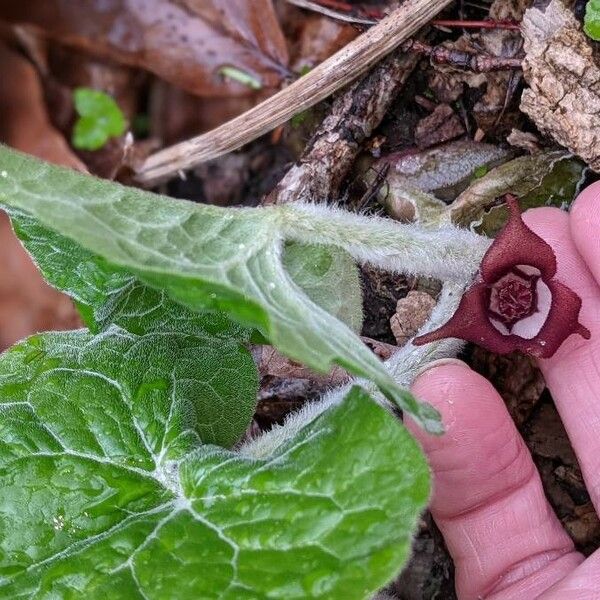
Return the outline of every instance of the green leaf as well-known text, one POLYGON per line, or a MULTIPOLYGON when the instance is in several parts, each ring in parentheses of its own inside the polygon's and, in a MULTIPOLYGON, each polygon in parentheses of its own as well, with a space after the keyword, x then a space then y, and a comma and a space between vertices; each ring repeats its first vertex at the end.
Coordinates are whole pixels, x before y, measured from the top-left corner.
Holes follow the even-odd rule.
POLYGON ((596 41, 600 41, 600 0, 589 0, 586 7, 586 11, 584 19, 584 32, 591 38, 596 41))
MULTIPOLYGON (((136 336, 115 330, 96 338, 84 332, 36 335, 0 357, 0 598, 98 598, 171 600, 175 589, 179 600, 202 598, 362 598, 388 581, 408 557, 412 531, 429 495, 428 468, 417 444, 393 416, 356 389, 342 404, 321 415, 266 461, 258 461, 212 446, 201 445, 210 427, 206 419, 219 413, 219 432, 226 427, 228 401, 217 407, 206 374, 232 366, 230 358, 214 353, 212 360, 192 336, 136 336)), ((243 374, 236 370, 225 393, 241 393, 243 374)))
MULTIPOLYGON (((32 337, 0 358, 4 370, 0 372, 0 399, 5 402, 36 404, 32 397, 39 398, 41 404, 34 409, 45 422, 55 419, 65 420, 62 427, 71 429, 74 436, 92 420, 97 421, 92 428, 98 436, 103 433, 98 429, 119 430, 131 444, 110 443, 111 448, 102 444, 106 456, 118 451, 121 460, 130 461, 140 448, 133 441, 138 435, 130 432, 125 435, 122 419, 128 420, 127 411, 147 411, 143 426, 145 443, 155 454, 170 458, 177 446, 196 445, 199 440, 228 447, 237 441, 249 425, 255 409, 258 379, 252 358, 248 351, 238 345, 191 335, 159 333, 136 336, 117 328, 112 328, 98 337, 85 331, 52 333, 32 337), (159 413, 171 410, 168 419, 161 417, 159 413), (82 405, 74 409, 75 399, 82 405)), ((90 439, 89 448, 98 444, 90 439)))
POLYGON ((141 334, 158 331, 164 333, 177 332, 223 339, 231 343, 248 341, 250 332, 221 313, 200 313, 192 311, 170 299, 164 291, 148 287, 128 272, 112 266, 102 258, 86 250, 71 240, 45 227, 22 211, 8 207, 8 212, 15 232, 49 283, 73 298, 85 323, 93 333, 98 333, 115 324, 132 333, 141 334))
POLYGON ((79 117, 74 126, 72 142, 75 148, 93 151, 102 148, 110 137, 117 137, 123 134, 126 128, 126 120, 118 105, 112 97, 100 91, 87 88, 77 88, 73 93, 75 108, 79 117))
POLYGON ((283 263, 292 280, 303 290, 312 301, 345 323, 356 333, 360 333, 363 323, 362 300, 362 290, 359 272, 354 260, 346 252, 334 251, 326 246, 308 245, 291 242, 286 244, 283 259, 283 263))
MULTIPOLYGON (((2 147, 0 156, 0 202, 22 209, 53 230, 74 240, 112 265, 126 269, 154 288, 165 290, 177 301, 197 311, 214 310, 229 313, 242 323, 255 327, 285 354, 321 372, 328 372, 335 362, 356 374, 372 380, 389 397, 431 431, 441 432, 440 416, 431 406, 419 402, 405 389, 397 386, 382 364, 351 330, 310 300, 292 280, 282 264, 283 243, 290 230, 297 229, 299 216, 305 219, 304 229, 311 229, 310 215, 286 206, 257 209, 227 209, 175 200, 94 178, 47 164, 2 147)), ((457 271, 464 268, 462 259, 466 236, 453 233, 442 250, 447 257, 444 267, 457 271)), ((400 226, 379 222, 373 226, 385 241, 385 246, 374 252, 384 255, 396 241, 394 234, 400 226)), ((417 248, 420 257, 424 245, 400 241, 401 250, 417 248)), ((363 219, 359 238, 369 239, 368 219, 363 219)), ((481 248, 472 254, 478 260, 481 248)))
MULTIPOLYGON (((250 333, 248 329, 230 321, 221 313, 196 313, 171 300, 165 292, 148 287, 126 271, 113 267, 103 259, 89 252, 71 240, 41 225, 37 221, 18 209, 7 208, 15 232, 50 284, 73 298, 84 321, 91 331, 98 333, 114 323, 133 333, 140 334, 152 331, 184 332, 247 341, 250 333)), ((359 332, 362 325, 362 292, 356 263, 346 254, 332 252, 324 246, 307 246, 291 243, 285 247, 284 263, 292 278, 314 302, 349 325, 354 331, 359 332)))

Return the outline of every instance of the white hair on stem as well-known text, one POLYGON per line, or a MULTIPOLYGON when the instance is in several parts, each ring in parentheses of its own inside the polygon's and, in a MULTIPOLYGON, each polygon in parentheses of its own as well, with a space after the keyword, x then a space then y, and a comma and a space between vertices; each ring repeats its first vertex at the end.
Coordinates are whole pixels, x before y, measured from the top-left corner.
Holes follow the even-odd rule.
POLYGON ((460 229, 450 224, 432 230, 416 224, 402 224, 380 217, 357 215, 341 209, 328 207, 321 204, 293 203, 279 207, 285 239, 295 240, 303 243, 328 244, 343 248, 360 263, 367 263, 391 272, 418 275, 464 284, 470 283, 477 272, 482 259, 492 240, 465 229, 460 229))
MULTIPOLYGON (((240 447, 239 452, 246 456, 257 459, 268 457, 279 447, 294 436, 305 426, 329 408, 341 402, 354 384, 365 388, 381 405, 390 406, 389 403, 371 382, 361 379, 355 379, 329 391, 318 401, 306 404, 298 411, 288 416, 283 425, 276 425, 269 431, 247 442, 240 447)), ((463 346, 463 341, 451 339, 437 341, 424 346, 413 346, 410 341, 390 357, 385 364, 391 375, 399 385, 408 387, 419 372, 426 365, 432 361, 455 356, 463 346)), ((436 329, 448 320, 455 313, 465 288, 464 285, 446 283, 443 287, 439 300, 428 322, 421 330, 419 334, 436 329)))

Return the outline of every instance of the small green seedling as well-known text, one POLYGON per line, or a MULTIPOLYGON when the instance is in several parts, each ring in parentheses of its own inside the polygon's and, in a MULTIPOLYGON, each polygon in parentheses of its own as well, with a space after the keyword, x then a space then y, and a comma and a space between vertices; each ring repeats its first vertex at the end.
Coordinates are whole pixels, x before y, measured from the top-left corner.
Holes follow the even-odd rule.
POLYGON ((126 120, 121 110, 113 98, 104 92, 88 88, 77 88, 73 93, 76 112, 80 116, 74 126, 72 138, 73 145, 76 149, 93 151, 98 150, 104 146, 110 138, 123 135, 126 129, 126 120))

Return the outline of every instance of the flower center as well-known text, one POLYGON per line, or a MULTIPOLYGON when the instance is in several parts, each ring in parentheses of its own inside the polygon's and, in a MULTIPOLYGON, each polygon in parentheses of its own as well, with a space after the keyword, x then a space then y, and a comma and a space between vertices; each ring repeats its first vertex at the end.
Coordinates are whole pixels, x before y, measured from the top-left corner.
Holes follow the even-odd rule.
POLYGON ((537 283, 540 278, 539 273, 529 274, 517 266, 512 269, 490 287, 488 308, 492 317, 498 320, 510 330, 519 321, 530 316, 537 311, 537 283))

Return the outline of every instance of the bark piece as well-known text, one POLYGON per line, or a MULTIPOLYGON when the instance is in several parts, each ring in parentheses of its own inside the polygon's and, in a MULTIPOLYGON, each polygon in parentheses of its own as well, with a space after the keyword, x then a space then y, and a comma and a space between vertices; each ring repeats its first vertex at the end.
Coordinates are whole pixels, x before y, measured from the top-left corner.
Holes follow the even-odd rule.
POLYGON ((347 176, 364 142, 380 123, 397 93, 418 62, 419 56, 393 54, 385 59, 365 77, 336 99, 330 112, 312 138, 299 162, 292 167, 266 200, 266 204, 278 204, 296 201, 332 200, 337 198, 343 181, 347 176))
POLYGON ((405 345, 411 337, 413 337, 429 318, 436 304, 436 302, 428 293, 414 290, 409 292, 405 298, 398 300, 395 313, 390 320, 390 326, 399 347, 405 345))
POLYGON ((597 63, 597 56, 590 40, 586 37, 574 15, 558 0, 552 0, 545 11, 533 8, 526 12, 523 23, 526 57, 524 61, 524 74, 530 88, 524 91, 521 102, 521 110, 531 117, 541 131, 551 136, 560 144, 581 157, 596 171, 600 171, 600 69, 597 63))
POLYGON ((435 109, 432 114, 421 120, 417 126, 415 133, 415 140, 418 147, 422 149, 428 148, 444 142, 448 142, 461 136, 465 133, 464 125, 458 116, 448 104, 440 104, 435 109))
POLYGON ((507 137, 507 141, 511 146, 522 149, 531 154, 534 155, 538 154, 542 152, 542 144, 536 135, 529 132, 525 132, 515 128, 511 132, 507 137))

